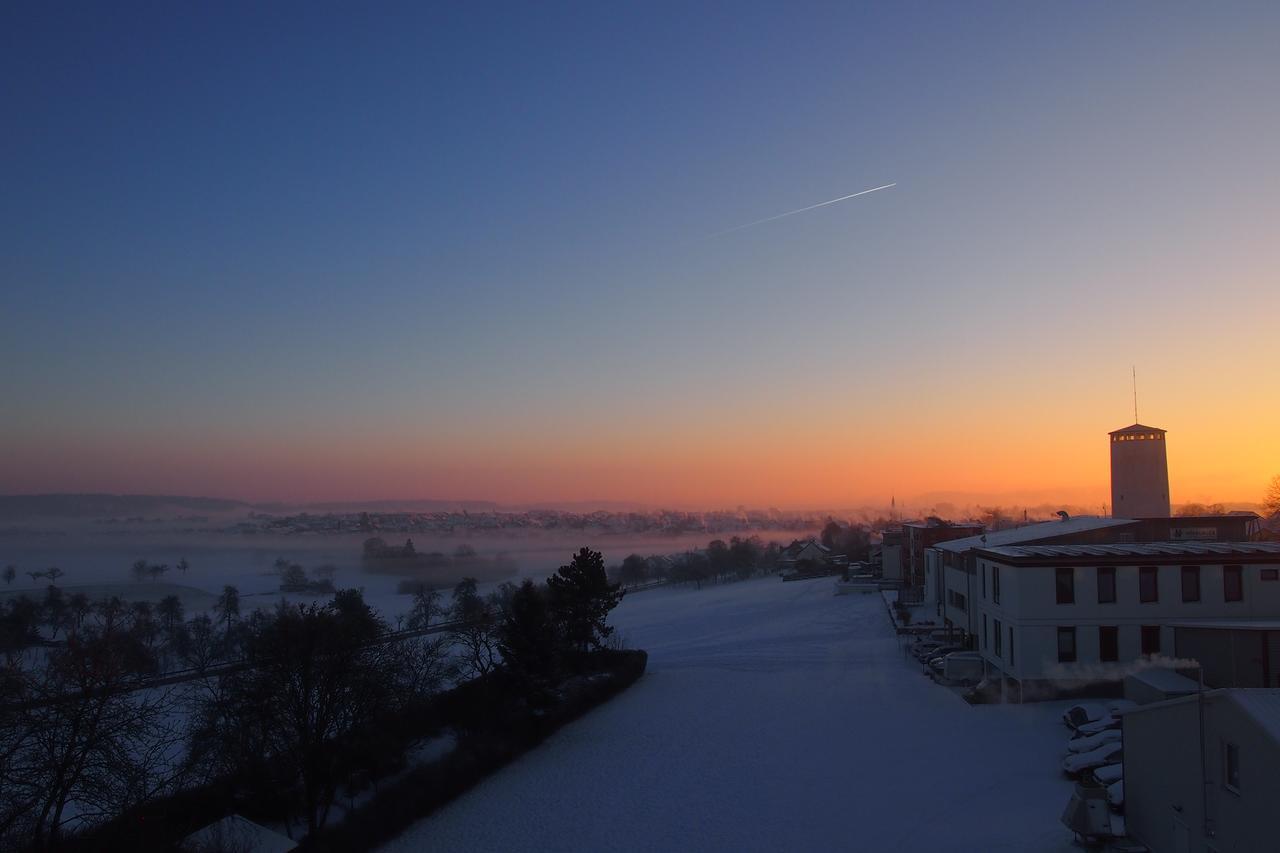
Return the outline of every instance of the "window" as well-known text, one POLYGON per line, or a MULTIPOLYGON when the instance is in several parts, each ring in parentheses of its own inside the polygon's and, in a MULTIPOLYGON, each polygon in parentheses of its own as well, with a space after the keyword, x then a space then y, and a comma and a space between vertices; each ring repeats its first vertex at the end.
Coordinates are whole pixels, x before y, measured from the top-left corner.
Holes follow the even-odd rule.
POLYGON ((1076 647, 1076 629, 1073 627, 1059 627, 1057 630, 1058 662, 1075 662, 1077 658, 1076 647))
POLYGON ((1116 571, 1114 567, 1098 567, 1097 572, 1097 592, 1099 604, 1116 602, 1116 571))
POLYGON ((981 575, 982 576, 981 585, 982 595, 985 601, 987 594, 987 578, 986 567, 984 563, 981 575))
POLYGON ((984 613, 982 618, 983 630, 983 647, 986 648, 989 646, 988 637, 988 616, 984 613))
POLYGON ((1240 787, 1239 746, 1231 742, 1224 742, 1223 754, 1224 784, 1228 789, 1238 792, 1240 787))
POLYGON ((1152 566, 1142 566, 1140 570, 1140 603, 1154 603, 1159 601, 1158 576, 1158 567, 1152 566))
POLYGON ((993 620, 994 632, 994 652, 997 657, 1002 656, 1002 628, 1000 620, 993 620))
POLYGON ((996 565, 991 566, 992 578, 992 590, 994 603, 1000 604, 1000 567, 996 565))
POLYGON ((1228 602, 1239 602, 1243 600, 1243 589, 1242 566, 1238 565, 1224 565, 1223 570, 1224 600, 1228 602))
POLYGON ((1280 580, 1280 569, 1270 568, 1272 569, 1261 569, 1261 580, 1266 581, 1275 581, 1280 580))
POLYGON ((1015 665, 1014 644, 1014 630, 1011 625, 1008 630, 1009 637, 1008 650, 1008 658, 1010 666, 1015 665))
POLYGON ((1056 600, 1058 604, 1074 604, 1074 569, 1069 568, 1055 568, 1056 594, 1056 600))
POLYGON ((1119 660, 1118 639, 1118 628, 1114 626, 1099 626, 1099 659, 1104 662, 1115 662, 1119 660))
POLYGON ((1181 566, 1182 602, 1200 602, 1200 566, 1181 566))
POLYGON ((1148 656, 1158 655, 1161 650, 1161 626, 1141 626, 1141 654, 1148 656))

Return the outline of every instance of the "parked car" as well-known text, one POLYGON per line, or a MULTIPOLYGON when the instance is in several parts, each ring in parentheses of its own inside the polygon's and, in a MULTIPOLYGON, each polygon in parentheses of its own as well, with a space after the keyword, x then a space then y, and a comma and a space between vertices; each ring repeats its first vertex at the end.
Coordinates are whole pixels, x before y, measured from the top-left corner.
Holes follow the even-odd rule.
POLYGON ((1074 705, 1063 712, 1063 722, 1072 729, 1078 729, 1083 725, 1110 716, 1108 707, 1101 703, 1091 702, 1074 705))
POLYGON ((1124 808, 1124 783, 1122 778, 1107 786, 1107 793, 1108 801, 1113 809, 1119 812, 1123 812, 1124 808))
POLYGON ((1107 764, 1120 763, 1123 758, 1123 745, 1119 742, 1112 742, 1089 752, 1081 753, 1074 753, 1063 759, 1062 768, 1068 775, 1076 776, 1087 770, 1107 764))
POLYGON ((1113 742, 1120 741, 1122 737, 1122 731, 1118 729, 1108 729, 1095 734, 1079 737, 1073 737, 1067 743, 1067 754, 1088 752, 1113 742))
POLYGON ((1121 718, 1116 716, 1108 715, 1100 719, 1086 724, 1077 729, 1076 734, 1083 737, 1090 736, 1108 730, 1117 730, 1121 729, 1121 718))
POLYGON ((947 647, 950 644, 937 640, 930 640, 922 642, 918 642, 912 646, 912 653, 917 659, 926 660, 940 649, 947 647))
POLYGON ((1123 763, 1115 763, 1113 764, 1106 764, 1092 769, 1089 773, 1095 781, 1104 786, 1108 786, 1123 778, 1123 763))
POLYGON ((963 647, 954 645, 946 645, 932 651, 921 659, 926 665, 932 667, 935 660, 939 660, 943 658, 947 655, 955 652, 964 651, 963 647))
POLYGON ((983 677, 986 670, 986 665, 981 653, 974 651, 953 652, 943 658, 941 668, 937 670, 942 677, 948 681, 962 683, 978 683, 983 677))

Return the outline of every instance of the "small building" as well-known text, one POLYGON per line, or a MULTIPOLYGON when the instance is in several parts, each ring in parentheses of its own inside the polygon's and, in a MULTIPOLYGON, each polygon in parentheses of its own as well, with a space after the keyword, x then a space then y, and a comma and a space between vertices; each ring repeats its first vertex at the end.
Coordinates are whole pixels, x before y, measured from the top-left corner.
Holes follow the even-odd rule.
POLYGON ((926 581, 926 554, 929 549, 943 542, 980 535, 986 527, 980 523, 953 523, 932 517, 926 520, 907 522, 902 525, 902 554, 904 583, 912 587, 923 589, 926 581))
POLYGON ((828 571, 833 565, 831 550, 812 538, 807 540, 795 540, 780 553, 777 563, 777 569, 781 572, 803 571, 810 569, 821 571, 828 571))
POLYGON ((1064 691, 1120 678, 1142 658, 1174 655, 1174 624, 1193 625, 1280 619, 1280 543, 1168 542, 1162 543, 1003 546, 979 548, 974 553, 978 576, 971 608, 977 617, 977 647, 993 668, 1022 684, 1064 691))
POLYGON ((1229 851, 1273 851, 1280 836, 1280 818, 1273 804, 1280 787, 1280 689, 1231 689, 1209 691, 1195 695, 1138 707, 1123 714, 1125 816, 1127 835, 1152 850, 1182 853, 1225 853, 1229 851))
POLYGON ((902 581, 904 577, 904 557, 903 553, 904 539, 904 534, 901 528, 885 529, 883 535, 881 554, 882 578, 891 581, 902 581))

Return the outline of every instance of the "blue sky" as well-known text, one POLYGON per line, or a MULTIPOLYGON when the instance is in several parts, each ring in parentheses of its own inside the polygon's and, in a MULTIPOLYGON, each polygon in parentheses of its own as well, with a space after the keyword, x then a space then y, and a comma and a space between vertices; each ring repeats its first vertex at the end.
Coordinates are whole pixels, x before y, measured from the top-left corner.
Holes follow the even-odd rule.
MULTIPOLYGON (((941 407, 965 446, 992 431, 965 403, 979 389, 1002 429, 1029 423, 1065 453, 1124 421, 1129 363, 1138 362, 1155 412, 1210 434, 1212 422, 1191 422, 1184 389, 1213 383, 1243 402, 1259 449, 1278 409, 1235 369, 1279 354, 1262 318, 1275 315, 1280 132, 1280 9, 1270 4, 875 4, 745 4, 399 6, 91 4, 9 6, 3 14, 0 236, 6 398, 22 401, 1 427, 14 456, 12 491, 68 488, 238 493, 225 471, 271 471, 270 484, 247 478, 243 491, 274 497, 330 497, 345 491, 476 497, 661 497, 661 482, 695 500, 802 500, 805 484, 776 482, 805 457, 763 454, 783 443, 809 444, 839 456, 846 486, 822 485, 823 500, 870 498, 892 489, 892 469, 871 471, 846 445, 898 461, 941 407), (770 474, 705 493, 691 487, 725 472, 689 462, 728 431, 734 448, 770 474), (723 229, 893 180, 896 188, 716 238, 723 229), (817 396, 844 432, 798 419, 817 396), (298 457, 278 462, 283 433, 298 457)), ((966 488, 977 468, 903 477, 914 488, 966 488)), ((982 487, 1080 486, 1051 471, 982 487)), ((1250 489, 1246 464, 1207 491, 1250 489)))

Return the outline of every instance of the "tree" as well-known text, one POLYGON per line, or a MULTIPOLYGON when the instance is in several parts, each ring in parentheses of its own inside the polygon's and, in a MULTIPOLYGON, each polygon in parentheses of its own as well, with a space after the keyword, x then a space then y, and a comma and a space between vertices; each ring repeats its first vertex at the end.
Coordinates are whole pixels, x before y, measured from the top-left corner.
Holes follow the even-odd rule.
POLYGON ((63 570, 55 566, 46 569, 44 574, 52 584, 56 584, 57 580, 65 574, 63 570))
POLYGON ((225 636, 230 636, 233 619, 238 619, 240 614, 240 597, 237 587, 230 585, 225 585, 223 591, 214 604, 214 610, 225 627, 225 636))
POLYGON ((584 652, 592 648, 598 648, 614 629, 605 623, 609 613, 623 597, 622 587, 607 580, 602 553, 583 547, 571 560, 569 564, 561 567, 547 582, 554 615, 564 639, 571 647, 584 652))
POLYGON ((251 654, 261 665, 223 678, 223 687, 203 703, 192 742, 194 756, 214 775, 229 771, 249 772, 249 779, 274 791, 300 786, 303 816, 310 832, 323 826, 352 759, 354 743, 384 709, 397 707, 404 699, 395 688, 404 681, 396 668, 400 660, 389 644, 373 642, 386 628, 371 612, 357 590, 345 590, 327 604, 290 605, 282 602, 272 617, 255 624, 248 641, 251 654))
POLYGON ((185 557, 179 559, 175 566, 179 571, 185 575, 189 568, 189 564, 185 557))
POLYGON ((2 575, 4 580, 7 585, 11 585, 15 579, 17 571, 14 565, 10 564, 5 566, 2 575))
POLYGON ((1264 497, 1263 506, 1264 514, 1269 517, 1280 514, 1280 475, 1273 477, 1268 487, 1264 497))
POLYGON ((148 566, 148 574, 153 581, 157 581, 167 572, 169 568, 168 564, 153 564, 148 566))
POLYGON ((171 639, 176 628, 182 624, 184 615, 184 609, 180 598, 176 595, 167 595, 156 605, 156 613, 160 619, 163 630, 171 639))
POLYGON ((68 609, 72 627, 78 630, 83 626, 85 618, 92 612, 92 605, 87 595, 81 592, 75 592, 68 599, 68 609))
POLYGON ((408 616, 408 629, 413 630, 423 630, 429 627, 439 612, 440 592, 421 583, 413 593, 413 604, 408 616))
POLYGON ((164 690, 128 691, 130 684, 148 669, 148 656, 140 649, 126 619, 110 630, 95 629, 70 635, 65 648, 50 651, 44 670, 10 675, 5 697, 16 696, 19 709, 0 731, 0 838, 20 839, 22 848, 56 847, 67 823, 82 825, 117 816, 125 810, 174 787, 182 762, 172 762, 172 750, 181 738, 174 721, 174 695, 164 690))
POLYGON ((507 672, 519 687, 522 694, 536 704, 546 697, 548 691, 559 677, 561 637, 548 600, 549 594, 527 577, 515 590, 504 608, 497 633, 497 646, 507 672))
POLYGON ((501 606, 492 599, 487 601, 478 594, 476 578, 465 578, 454 587, 448 619, 455 624, 450 630, 450 641, 460 650, 459 663, 463 676, 467 678, 474 678, 486 675, 494 669, 499 659, 498 639, 496 633, 497 625, 495 614, 501 606))
POLYGON ((618 577, 623 584, 637 584, 642 583, 648 579, 648 567, 646 559, 638 554, 633 553, 624 558, 619 571, 618 577))
POLYGON ((131 573, 135 582, 141 582, 145 580, 149 577, 149 566, 145 559, 139 559, 134 562, 131 567, 131 573))
POLYGON ((67 624, 69 617, 67 601, 61 589, 50 583, 47 588, 43 606, 45 621, 51 630, 51 638, 56 639, 59 629, 67 624))

